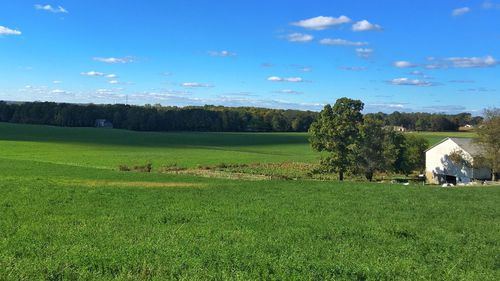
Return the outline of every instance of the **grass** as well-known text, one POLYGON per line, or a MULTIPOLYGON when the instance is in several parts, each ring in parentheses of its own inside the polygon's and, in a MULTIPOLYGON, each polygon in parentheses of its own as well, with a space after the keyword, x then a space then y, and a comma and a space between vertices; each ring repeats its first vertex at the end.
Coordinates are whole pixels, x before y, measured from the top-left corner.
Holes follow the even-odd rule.
POLYGON ((435 144, 448 137, 467 138, 474 138, 478 135, 474 132, 411 132, 407 134, 410 134, 415 135, 423 137, 427 139, 431 145, 435 144))
POLYGON ((150 162, 156 167, 175 164, 185 167, 195 167, 199 165, 215 165, 221 163, 248 163, 293 161, 316 162, 317 156, 310 148, 306 134, 294 133, 190 133, 147 133, 118 130, 111 130, 87 128, 63 128, 44 126, 23 125, 0 123, 0 145, 4 148, 0 157, 11 159, 21 159, 99 168, 117 168, 120 164, 137 165, 150 162))
POLYGON ((295 181, 271 180, 264 181, 230 180, 158 173, 118 172, 116 164, 154 161, 167 164, 170 155, 178 155, 174 162, 188 166, 236 162, 240 163, 294 161, 313 161, 318 156, 309 150, 303 134, 220 134, 186 133, 164 134, 0 124, 0 280, 63 280, 68 279, 175 280, 337 280, 341 279, 356 280, 390 279, 405 280, 498 280, 500 276, 500 226, 500 187, 443 188, 347 182, 295 181), (146 158, 141 154, 150 151, 146 158), (225 149, 213 151, 212 147, 225 149))
MULTIPOLYGON (((21 159, 88 167, 115 169, 120 165, 142 165, 150 161, 155 167, 174 165, 193 168, 202 165, 216 165, 221 163, 234 164, 272 163, 291 162, 316 163, 319 155, 311 150, 306 133, 187 133, 148 133, 119 130, 112 130, 88 128, 63 128, 57 127, 0 123, 0 144, 3 149, 0 157, 7 159, 21 159)), ((475 133, 465 133, 457 132, 443 133, 427 132, 425 133, 412 133, 427 138, 432 145, 449 136, 472 137, 475 133)))

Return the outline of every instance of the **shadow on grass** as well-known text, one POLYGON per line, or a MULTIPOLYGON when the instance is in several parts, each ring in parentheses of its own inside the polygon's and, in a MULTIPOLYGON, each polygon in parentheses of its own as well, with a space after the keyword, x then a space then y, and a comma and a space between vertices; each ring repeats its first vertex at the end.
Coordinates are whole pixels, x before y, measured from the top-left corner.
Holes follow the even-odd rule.
POLYGON ((253 133, 239 132, 235 133, 225 132, 141 132, 124 130, 112 129, 80 128, 69 128, 40 125, 34 125, 3 123, 0 122, 0 140, 11 141, 26 141, 49 142, 112 145, 135 146, 160 147, 191 146, 212 146, 216 147, 235 146, 280 145, 293 144, 308 144, 308 139, 307 133, 253 133))

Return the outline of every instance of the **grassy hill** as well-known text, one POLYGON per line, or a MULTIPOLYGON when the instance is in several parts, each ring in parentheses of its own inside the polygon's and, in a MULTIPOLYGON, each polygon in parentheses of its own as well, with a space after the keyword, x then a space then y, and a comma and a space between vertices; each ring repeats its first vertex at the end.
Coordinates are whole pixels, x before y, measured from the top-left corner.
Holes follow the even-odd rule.
MULTIPOLYGON (((222 163, 242 163, 295 161, 311 163, 318 160, 319 154, 314 152, 309 146, 307 133, 221 133, 187 132, 162 133, 86 128, 65 128, 57 127, 0 123, 0 145, 4 148, 0 158, 34 160, 53 163, 60 163, 81 166, 105 168, 115 168, 121 164, 142 164, 150 161, 155 166, 162 166, 176 164, 187 167, 193 167, 199 165, 214 165, 222 163)), ((475 133, 448 132, 444 133, 426 132, 428 133, 411 133, 427 138, 431 144, 436 143, 448 136, 471 137, 475 133)))
POLYGON ((306 134, 176 133, 145 133, 84 128, 61 128, 0 123, 0 280, 116 279, 253 280, 257 279, 314 280, 422 279, 499 280, 500 187, 444 188, 349 182, 344 183, 300 180, 295 181, 275 180, 229 180, 157 173, 118 172, 116 168, 118 164, 152 161, 156 164, 173 163, 189 166, 222 163, 298 161, 314 162, 318 155, 309 149, 306 134))
POLYGON ((469 138, 474 138, 478 135, 474 132, 409 132, 408 134, 420 136, 425 138, 429 141, 430 145, 432 145, 448 137, 469 138))
POLYGON ((121 130, 112 130, 88 128, 68 128, 0 123, 0 143, 5 149, 0 157, 14 159, 25 159, 56 163, 63 163, 72 165, 105 168, 115 168, 121 164, 142 164, 149 161, 155 166, 174 164, 190 167, 198 165, 209 165, 223 163, 277 162, 284 161, 316 161, 318 155, 309 148, 307 134, 293 133, 201 133, 193 132, 171 133, 150 133, 121 130))

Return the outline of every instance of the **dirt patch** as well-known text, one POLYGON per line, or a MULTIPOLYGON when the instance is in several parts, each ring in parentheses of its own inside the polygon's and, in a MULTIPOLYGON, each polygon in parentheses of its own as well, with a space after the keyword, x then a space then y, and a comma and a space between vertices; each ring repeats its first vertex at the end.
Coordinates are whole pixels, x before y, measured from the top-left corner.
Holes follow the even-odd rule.
POLYGON ((150 188, 163 188, 186 187, 202 187, 205 185, 197 183, 179 182, 159 182, 137 181, 117 181, 95 180, 63 180, 59 182, 65 185, 75 184, 73 185, 81 185, 91 187, 127 187, 150 188))

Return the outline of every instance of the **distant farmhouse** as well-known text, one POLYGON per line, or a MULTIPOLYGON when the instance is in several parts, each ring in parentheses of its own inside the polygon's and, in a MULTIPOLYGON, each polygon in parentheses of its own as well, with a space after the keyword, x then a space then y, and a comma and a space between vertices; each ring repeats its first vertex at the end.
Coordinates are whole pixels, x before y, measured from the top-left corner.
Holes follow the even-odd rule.
POLYGON ((388 131, 405 132, 408 130, 405 127, 401 126, 384 126, 384 129, 388 131))
POLYGON ((473 125, 467 124, 466 125, 459 127, 459 131, 473 131, 475 129, 473 125))
POLYGON ((446 183, 455 184, 463 183, 466 184, 474 180, 488 180, 492 178, 491 168, 474 168, 474 158, 481 153, 481 148, 470 138, 447 138, 426 150, 426 178, 429 183, 440 184, 446 183), (452 157, 449 156, 455 153, 460 153, 467 163, 462 162, 452 161, 452 157))
POLYGON ((105 119, 97 119, 95 122, 95 127, 98 128, 113 128, 113 123, 105 119))

